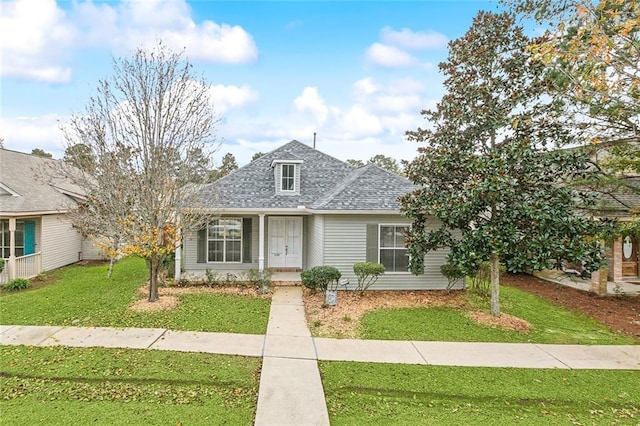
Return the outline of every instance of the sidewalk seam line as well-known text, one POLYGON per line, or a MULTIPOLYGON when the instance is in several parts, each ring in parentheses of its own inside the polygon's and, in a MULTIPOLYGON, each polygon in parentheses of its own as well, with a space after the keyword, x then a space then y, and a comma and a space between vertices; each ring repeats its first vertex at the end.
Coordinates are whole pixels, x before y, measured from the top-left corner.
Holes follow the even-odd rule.
POLYGON ((534 344, 534 347, 538 348, 540 350, 544 353, 548 355, 557 361, 561 364, 567 367, 568 369, 573 370, 574 370, 571 366, 559 359, 559 358, 548 352, 542 347, 541 348, 540 344, 534 344))
POLYGON ((147 346, 147 349, 149 349, 156 343, 166 334, 169 329, 163 329, 163 332, 152 342, 147 346))
POLYGON ((415 344, 415 341, 411 340, 413 341, 410 341, 411 344, 420 357, 425 363, 425 365, 430 365, 419 350, 415 344))
MULTIPOLYGON (((76 328, 78 327, 66 326, 61 326, 61 328, 57 330, 52 334, 48 336, 34 345, 35 346, 40 346, 47 340, 51 338, 56 334, 61 331, 72 328, 76 328)), ((55 346, 59 346, 61 345, 57 345, 55 346)))

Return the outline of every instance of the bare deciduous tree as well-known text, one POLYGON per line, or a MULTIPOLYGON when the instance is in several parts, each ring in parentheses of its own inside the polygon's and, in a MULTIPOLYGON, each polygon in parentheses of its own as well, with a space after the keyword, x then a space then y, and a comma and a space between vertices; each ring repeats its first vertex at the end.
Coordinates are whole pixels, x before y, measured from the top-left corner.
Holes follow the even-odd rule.
POLYGON ((75 114, 64 128, 67 146, 72 147, 82 144, 88 148, 81 150, 68 149, 69 161, 60 163, 66 168, 66 176, 83 189, 87 196, 71 213, 72 222, 85 235, 98 242, 112 258, 119 255, 139 255, 146 260, 149 270, 149 302, 158 300, 158 273, 167 257, 180 243, 178 225, 186 232, 200 226, 205 221, 193 209, 205 207, 195 204, 195 194, 198 188, 192 181, 201 168, 203 153, 208 159, 215 148, 215 131, 218 119, 213 109, 208 86, 204 80, 194 78, 191 64, 179 53, 172 52, 160 43, 151 50, 138 49, 132 57, 113 58, 113 75, 98 82, 96 94, 90 98, 83 114, 75 114), (95 161, 90 172, 69 166, 81 162, 88 155, 95 161), (73 155, 83 155, 74 161, 73 155))

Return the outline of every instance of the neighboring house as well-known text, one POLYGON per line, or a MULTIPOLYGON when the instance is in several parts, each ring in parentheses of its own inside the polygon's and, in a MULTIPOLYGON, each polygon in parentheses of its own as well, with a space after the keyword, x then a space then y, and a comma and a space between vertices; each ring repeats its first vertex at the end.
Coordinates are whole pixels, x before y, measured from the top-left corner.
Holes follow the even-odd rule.
POLYGON ((73 228, 65 213, 65 208, 76 201, 80 195, 78 189, 63 182, 48 184, 37 178, 37 174, 59 161, 4 149, 0 149, 0 254, 5 260, 4 270, 0 275, 0 284, 4 284, 14 278, 30 278, 43 271, 47 271, 85 259, 100 257, 98 251, 73 228))
POLYGON ((205 187, 200 193, 201 205, 215 205, 208 227, 183 237, 182 266, 188 277, 203 276, 207 269, 220 274, 237 274, 250 269, 271 269, 298 277, 300 271, 316 266, 327 265, 336 267, 352 284, 356 282, 352 267, 355 262, 381 262, 387 271, 371 289, 444 289, 448 281, 440 274, 440 266, 444 263, 447 252, 443 249, 426 255, 424 275, 416 276, 407 271, 408 255, 404 243, 404 233, 410 222, 400 214, 398 196, 416 189, 412 183, 373 164, 357 168, 297 141, 292 141, 205 187))
MULTIPOLYGON (((617 282, 628 281, 640 281, 640 242, 636 235, 628 233, 619 237, 607 247, 607 277, 609 281, 617 282)), ((626 183, 631 187, 635 187, 639 193, 621 192, 613 194, 603 194, 598 209, 595 214, 601 217, 613 218, 620 222, 632 221, 640 212, 634 210, 640 208, 640 177, 626 177, 626 183)))
MULTIPOLYGON (((637 220, 640 213, 640 177, 636 172, 629 170, 619 177, 621 182, 611 184, 607 187, 597 189, 600 193, 598 205, 591 213, 595 216, 613 219, 622 222, 637 220)), ((640 281, 640 240, 630 232, 621 236, 610 244, 607 248, 607 279, 614 282, 633 281, 640 281)), ((623 140, 616 140, 600 143, 592 156, 593 160, 599 164, 603 164, 609 155, 609 149, 620 143, 634 144, 636 150, 640 149, 638 139, 625 139, 623 140)))

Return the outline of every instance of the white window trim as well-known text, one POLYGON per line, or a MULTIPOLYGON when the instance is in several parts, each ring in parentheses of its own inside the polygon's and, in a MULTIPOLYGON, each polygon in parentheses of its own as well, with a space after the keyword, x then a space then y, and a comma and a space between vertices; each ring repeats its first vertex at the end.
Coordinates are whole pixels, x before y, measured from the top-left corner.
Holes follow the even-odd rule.
MULTIPOLYGON (((408 228, 411 226, 407 223, 378 223, 378 247, 377 251, 378 259, 378 263, 381 263, 381 258, 380 253, 383 248, 381 246, 381 228, 384 226, 388 227, 392 226, 397 227, 395 226, 400 226, 408 228)), ((385 274, 394 275, 410 275, 411 273, 409 270, 405 271, 389 271, 385 270, 385 274)), ((393 247, 395 248, 386 248, 384 249, 397 250, 401 248, 393 247)), ((407 250, 405 247, 401 249, 407 250)))
POLYGON ((294 163, 282 163, 280 166, 280 177, 279 182, 280 188, 280 192, 287 193, 295 193, 297 190, 299 185, 296 178, 298 165, 294 163), (284 166, 293 166, 293 177, 292 175, 293 183, 293 189, 284 189, 283 185, 284 175, 284 166))
POLYGON ((219 241, 221 240, 214 240, 210 239, 209 232, 210 225, 213 221, 207 223, 206 253, 206 263, 211 264, 242 264, 243 260, 243 242, 244 238, 243 231, 243 219, 239 217, 221 217, 216 220, 240 220, 240 261, 226 261, 227 254, 226 247, 226 236, 223 240, 223 261, 215 261, 209 260, 209 241, 219 241))

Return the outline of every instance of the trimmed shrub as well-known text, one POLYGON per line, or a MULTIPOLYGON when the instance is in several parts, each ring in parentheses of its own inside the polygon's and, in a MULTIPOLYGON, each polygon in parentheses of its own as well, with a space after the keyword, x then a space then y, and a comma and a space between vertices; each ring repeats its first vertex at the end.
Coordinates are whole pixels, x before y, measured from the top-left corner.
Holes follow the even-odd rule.
POLYGON ((30 281, 26 279, 22 278, 17 278, 12 280, 4 286, 7 291, 17 291, 25 289, 30 287, 31 285, 30 281))
POLYGON ((450 264, 445 264, 440 267, 442 275, 446 277, 448 281, 448 284, 446 290, 448 291, 458 282, 465 279, 465 274, 461 268, 457 266, 450 264))
POLYGON ((1 256, 0 258, 0 273, 4 270, 5 262, 3 258, 1 256))
POLYGON ((323 293, 329 290, 336 290, 342 273, 336 268, 331 266, 318 266, 310 269, 306 270, 301 273, 301 278, 303 285, 313 291, 321 290, 323 293))
POLYGON ((358 284, 355 290, 360 292, 362 294, 372 285, 378 280, 379 276, 385 273, 385 269, 383 265, 379 263, 369 262, 360 262, 353 265, 353 270, 358 280, 358 284))

